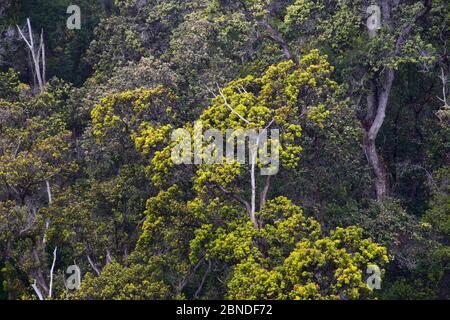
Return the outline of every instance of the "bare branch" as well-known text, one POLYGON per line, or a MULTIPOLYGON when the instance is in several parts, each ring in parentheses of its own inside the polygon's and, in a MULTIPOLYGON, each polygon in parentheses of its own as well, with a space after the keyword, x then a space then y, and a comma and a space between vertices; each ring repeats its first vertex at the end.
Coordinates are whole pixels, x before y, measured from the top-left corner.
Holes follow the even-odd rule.
POLYGON ((87 257, 89 263, 97 275, 98 276, 100 276, 101 272, 100 271, 93 261, 92 260, 90 256, 88 254, 87 257))
POLYGON ((266 202, 267 196, 267 194, 269 190, 272 176, 270 175, 269 174, 266 178, 265 184, 263 190, 260 195, 260 208, 261 210, 264 206, 266 202))
POLYGON ((41 34, 40 45, 41 51, 40 49, 42 60, 42 80, 45 85, 46 82, 46 58, 45 49, 44 36, 44 32, 45 31, 41 30, 41 34))
POLYGON ((242 120, 247 124, 250 124, 250 122, 242 116, 236 111, 234 110, 228 102, 225 96, 220 88, 218 88, 219 92, 219 93, 224 101, 225 105, 235 114, 242 120))
POLYGON ((448 75, 446 75, 443 68, 441 66, 441 73, 439 77, 442 83, 442 98, 438 97, 439 100, 444 103, 444 107, 449 108, 450 108, 450 107, 447 103, 447 88, 446 88, 448 81, 448 75))
POLYGON ((16 26, 17 28, 19 33, 23 39, 30 50, 33 48, 31 44, 27 39, 23 33, 21 29, 17 24, 16 26))
POLYGON ((211 269, 211 265, 212 265, 210 260, 208 260, 208 267, 203 276, 201 282, 194 295, 194 299, 197 299, 200 294, 202 290, 207 277, 209 274, 211 269))
POLYGON ((52 266, 50 272, 50 276, 49 293, 49 298, 52 298, 53 284, 53 274, 56 261, 57 253, 57 247, 55 247, 53 254, 53 261, 52 266))
POLYGON ((18 25, 17 28, 21 37, 25 42, 31 54, 30 62, 33 76, 33 80, 37 80, 39 91, 41 93, 45 90, 46 74, 45 49, 43 31, 42 29, 41 33, 39 46, 40 47, 36 48, 33 35, 33 31, 31 25, 30 19, 27 17, 27 23, 29 40, 18 25))
POLYGON ((246 208, 249 215, 251 214, 251 207, 249 202, 245 200, 241 197, 237 195, 233 194, 225 189, 225 188, 219 185, 216 185, 219 189, 227 195, 231 197, 237 201, 243 204, 246 208))
POLYGON ((43 294, 42 294, 41 290, 37 287, 36 280, 34 280, 34 284, 33 282, 32 287, 37 295, 39 299, 40 300, 44 300, 43 294))
POLYGON ((291 52, 289 46, 283 37, 280 32, 270 25, 269 22, 263 19, 258 19, 257 21, 258 25, 267 31, 271 39, 281 47, 285 56, 287 60, 291 60, 298 64, 298 62, 296 58, 291 52))
POLYGON ((31 25, 30 19, 28 18, 27 17, 27 22, 28 30, 30 38, 31 47, 34 48, 34 41, 31 25))
POLYGON ((48 202, 50 206, 52 203, 52 197, 50 184, 48 179, 46 180, 45 180, 47 192, 48 198, 48 202))

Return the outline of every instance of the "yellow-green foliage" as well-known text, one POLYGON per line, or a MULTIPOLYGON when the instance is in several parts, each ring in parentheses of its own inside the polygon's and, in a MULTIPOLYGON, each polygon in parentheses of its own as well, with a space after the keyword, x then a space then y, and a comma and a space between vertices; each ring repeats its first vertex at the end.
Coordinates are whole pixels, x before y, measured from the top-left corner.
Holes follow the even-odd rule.
POLYGON ((152 265, 136 264, 126 268, 118 263, 114 262, 104 267, 101 277, 96 277, 90 274, 87 274, 82 284, 81 290, 75 292, 71 297, 72 299, 97 300, 141 300, 168 299, 170 296, 170 289, 162 280, 162 270, 152 265))
MULTIPOLYGON (((265 216, 266 225, 259 230, 254 229, 251 224, 242 225, 231 231, 225 232, 220 228, 216 231, 217 237, 207 248, 211 255, 229 261, 237 262, 228 285, 230 299, 355 299, 371 297, 371 292, 365 281, 370 275, 365 273, 368 265, 375 264, 381 267, 389 261, 385 248, 363 237, 363 231, 357 227, 337 228, 328 236, 323 236, 317 221, 305 218, 300 208, 283 197, 270 201, 260 214, 265 216)), ((194 243, 199 243, 199 237, 205 237, 206 233, 199 232, 194 243)))
MULTIPOLYGON (((278 129, 281 137, 277 142, 281 165, 287 169, 296 169, 302 149, 300 142, 302 130, 300 122, 307 119, 318 126, 323 127, 332 107, 332 96, 339 86, 330 79, 333 68, 326 60, 326 56, 320 55, 318 50, 313 50, 301 58, 298 65, 291 61, 286 61, 269 67, 261 77, 248 76, 231 82, 216 95, 210 107, 203 111, 199 118, 203 126, 203 130, 214 129, 219 130, 225 138, 227 130, 249 130, 278 129)), ((169 138, 171 126, 154 127, 143 124, 139 135, 134 135, 135 143, 139 151, 146 155, 152 154, 151 164, 147 169, 147 174, 157 186, 161 186, 173 172, 174 165, 170 158, 172 148, 177 144, 169 138)), ((200 193, 218 186, 230 192, 236 192, 236 182, 249 172, 248 166, 235 162, 229 163, 223 158, 224 165, 198 165, 194 180, 196 190, 200 193)), ((195 136, 195 125, 187 124, 184 128, 190 133, 193 139, 195 136)), ((202 133, 202 151, 208 145, 202 133)), ((98 118, 99 106, 93 111, 93 119, 98 118)), ((100 129, 104 126, 95 124, 99 122, 94 120, 94 128, 100 129)), ((106 119, 110 121, 114 117, 110 116, 106 119)), ((258 166, 262 165, 258 158, 258 166)))
POLYGON ((91 113, 94 134, 98 139, 103 138, 112 130, 119 129, 120 134, 135 134, 139 126, 145 123, 158 123, 167 117, 172 111, 172 106, 175 96, 169 91, 160 86, 153 89, 144 89, 142 88, 130 91, 121 92, 101 99, 100 103, 95 106, 91 113))
MULTIPOLYGON (((161 191, 147 202, 147 217, 139 243, 139 251, 154 243, 166 244, 175 250, 183 224, 192 221, 196 225, 189 246, 189 260, 193 265, 207 261, 219 260, 234 265, 228 284, 228 297, 239 299, 313 299, 353 299, 369 296, 370 291, 364 281, 364 272, 369 264, 376 264, 381 267, 388 262, 386 249, 363 237, 362 230, 355 227, 334 230, 328 237, 323 235, 320 224, 315 220, 304 216, 302 210, 286 198, 280 197, 265 203, 256 216, 259 226, 255 227, 239 200, 247 194, 242 182, 249 174, 249 165, 235 162, 219 164, 200 164, 191 171, 193 182, 191 200, 187 202, 176 200, 184 197, 177 184, 173 184, 175 165, 171 162, 170 153, 174 143, 169 140, 170 125, 142 125, 140 135, 134 135, 135 145, 145 156, 151 155, 151 163, 147 168, 147 174, 157 186, 173 183, 166 191, 161 191)), ((338 86, 330 77, 333 69, 326 60, 316 49, 302 57, 298 65, 289 60, 272 66, 260 77, 249 76, 231 82, 217 94, 212 103, 199 117, 204 129, 217 129, 225 136, 227 129, 239 130, 262 129, 269 127, 280 130, 279 150, 283 167, 287 169, 296 169, 302 149, 300 143, 302 129, 300 121, 310 121, 322 129, 331 109, 332 97, 338 86)), ((187 124, 184 129, 195 137, 196 125, 187 124)), ((185 170, 178 175, 185 175, 191 170, 185 170)), ((202 149, 208 142, 202 141, 202 149)))
POLYGON ((0 130, 0 143, 1 147, 0 160, 0 179, 9 185, 15 187, 17 193, 24 192, 33 185, 65 172, 70 172, 77 169, 75 162, 69 159, 71 131, 66 130, 65 124, 60 115, 44 116, 42 112, 54 107, 55 99, 51 94, 46 93, 30 101, 22 102, 11 102, 0 99, 0 107, 2 111, 2 126, 0 130))

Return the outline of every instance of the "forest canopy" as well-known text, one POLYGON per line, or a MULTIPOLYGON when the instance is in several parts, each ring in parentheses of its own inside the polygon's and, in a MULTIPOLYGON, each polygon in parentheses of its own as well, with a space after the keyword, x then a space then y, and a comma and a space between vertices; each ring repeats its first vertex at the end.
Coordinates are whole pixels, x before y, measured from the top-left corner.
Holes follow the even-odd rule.
POLYGON ((450 299, 450 83, 450 3, 445 0, 164 0, 0 0, 0 300, 205 299, 309 300, 388 299, 450 299))

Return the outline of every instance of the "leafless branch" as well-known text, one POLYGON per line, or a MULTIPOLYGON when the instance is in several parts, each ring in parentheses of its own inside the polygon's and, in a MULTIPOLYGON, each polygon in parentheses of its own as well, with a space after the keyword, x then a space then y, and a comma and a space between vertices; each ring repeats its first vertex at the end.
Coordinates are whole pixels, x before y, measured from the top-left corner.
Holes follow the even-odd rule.
POLYGON ((52 298, 53 288, 53 277, 54 269, 56 261, 57 253, 57 247, 55 247, 53 254, 53 261, 52 266, 50 272, 50 277, 49 292, 49 296, 50 300, 52 298))
POLYGON ((442 98, 438 97, 439 100, 444 103, 444 107, 446 108, 450 108, 450 107, 447 103, 447 86, 446 88, 448 81, 448 75, 444 73, 444 68, 441 67, 441 73, 439 76, 440 79, 442 83, 442 98))
POLYGON ((39 46, 36 48, 33 35, 33 31, 31 25, 30 19, 27 17, 27 22, 28 34, 29 40, 19 26, 16 26, 22 39, 23 39, 31 54, 31 58, 32 70, 33 75, 37 81, 39 89, 39 92, 43 92, 45 87, 46 77, 46 73, 45 50, 43 30, 41 31, 40 40, 39 46))
POLYGON ((96 265, 92 260, 90 256, 88 254, 87 257, 89 263, 97 275, 98 276, 100 276, 101 272, 100 271, 96 265))
POLYGON ((204 274, 202 278, 201 282, 194 295, 194 299, 197 299, 200 294, 202 290, 207 277, 209 274, 211 269, 211 265, 212 265, 210 260, 208 260, 208 265, 207 269, 204 274))
POLYGON ((32 287, 34 290, 39 299, 40 300, 44 300, 44 299, 43 295, 41 291, 38 287, 36 283, 36 280, 34 280, 34 284, 33 282, 32 287))

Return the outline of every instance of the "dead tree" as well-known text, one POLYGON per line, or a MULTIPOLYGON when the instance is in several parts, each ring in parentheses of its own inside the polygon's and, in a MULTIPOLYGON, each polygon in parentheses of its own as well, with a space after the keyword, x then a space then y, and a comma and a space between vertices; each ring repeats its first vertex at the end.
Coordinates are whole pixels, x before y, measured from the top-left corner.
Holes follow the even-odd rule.
POLYGON ((33 34, 33 32, 29 18, 27 18, 27 28, 28 36, 27 38, 21 28, 18 25, 17 28, 21 37, 25 42, 30 54, 30 62, 32 69, 33 79, 37 84, 39 92, 41 93, 45 90, 46 76, 46 61, 44 39, 43 30, 41 31, 39 45, 35 41, 33 34))

